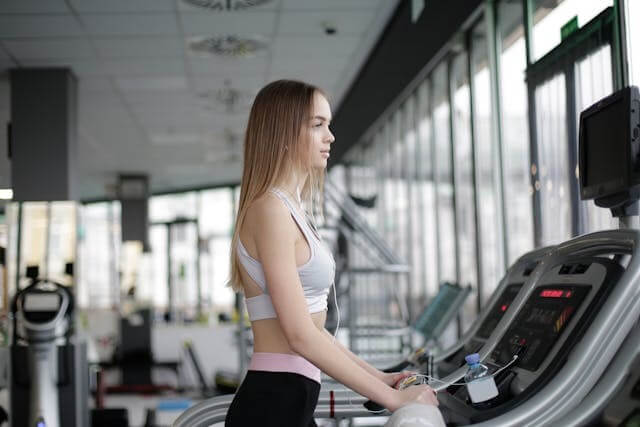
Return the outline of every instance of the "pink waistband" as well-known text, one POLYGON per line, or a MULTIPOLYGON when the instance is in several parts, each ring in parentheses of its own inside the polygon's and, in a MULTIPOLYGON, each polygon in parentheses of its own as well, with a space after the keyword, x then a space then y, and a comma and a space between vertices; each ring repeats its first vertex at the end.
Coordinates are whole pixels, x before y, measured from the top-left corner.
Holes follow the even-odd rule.
POLYGON ((313 364, 299 355, 276 353, 257 352, 253 354, 250 364, 248 369, 256 371, 285 372, 296 373, 304 376, 319 383, 321 382, 321 371, 313 364))

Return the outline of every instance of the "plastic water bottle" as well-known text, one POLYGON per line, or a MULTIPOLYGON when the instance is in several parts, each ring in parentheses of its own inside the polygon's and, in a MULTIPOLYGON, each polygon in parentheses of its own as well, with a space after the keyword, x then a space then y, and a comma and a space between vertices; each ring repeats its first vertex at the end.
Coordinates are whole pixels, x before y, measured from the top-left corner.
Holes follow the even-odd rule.
POLYGON ((465 359, 468 365, 468 371, 464 378, 466 383, 467 389, 472 402, 477 403, 483 402, 498 396, 498 391, 493 376, 489 374, 488 368, 484 365, 480 363, 480 357, 478 353, 474 353, 466 356, 465 359))

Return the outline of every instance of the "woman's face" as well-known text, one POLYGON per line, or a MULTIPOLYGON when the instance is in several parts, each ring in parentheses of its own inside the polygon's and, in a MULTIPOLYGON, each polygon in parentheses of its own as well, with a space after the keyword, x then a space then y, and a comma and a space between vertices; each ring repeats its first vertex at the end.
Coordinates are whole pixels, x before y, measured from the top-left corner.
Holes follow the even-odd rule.
POLYGON ((332 117, 329 104, 325 97, 319 93, 315 93, 312 108, 312 114, 308 125, 310 130, 309 134, 310 136, 309 150, 310 166, 315 169, 316 168, 324 169, 327 165, 327 161, 329 157, 330 147, 335 139, 329 128, 332 117))

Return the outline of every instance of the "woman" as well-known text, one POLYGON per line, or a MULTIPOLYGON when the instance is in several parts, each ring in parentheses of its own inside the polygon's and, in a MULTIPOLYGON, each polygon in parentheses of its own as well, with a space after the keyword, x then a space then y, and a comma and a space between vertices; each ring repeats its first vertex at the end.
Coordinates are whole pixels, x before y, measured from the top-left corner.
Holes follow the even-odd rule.
POLYGON ((400 391, 392 387, 408 373, 385 374, 369 365, 340 344, 324 328, 326 317, 327 295, 334 279, 335 265, 331 252, 323 242, 302 206, 303 199, 308 205, 318 200, 324 172, 334 138, 329 128, 331 113, 327 99, 319 89, 301 82, 282 80, 267 85, 257 95, 250 113, 245 140, 243 173, 238 214, 232 244, 231 267, 231 283, 235 290, 244 293, 254 336, 254 352, 248 372, 231 405, 226 418, 226 426, 315 426, 313 415, 319 394, 321 370, 350 388, 393 411, 410 402, 437 404, 433 391, 425 385, 413 387, 400 391))

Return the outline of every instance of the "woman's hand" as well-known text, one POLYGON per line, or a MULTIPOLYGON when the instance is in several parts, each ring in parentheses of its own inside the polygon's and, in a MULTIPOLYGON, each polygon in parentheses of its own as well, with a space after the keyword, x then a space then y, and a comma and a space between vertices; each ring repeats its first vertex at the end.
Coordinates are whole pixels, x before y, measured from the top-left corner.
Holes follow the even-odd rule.
POLYGON ((416 374, 415 372, 407 371, 400 372, 386 373, 382 373, 378 376, 383 382, 391 387, 396 388, 402 380, 408 377, 416 374))
POLYGON ((395 390, 394 403, 388 406, 388 409, 393 412, 405 405, 412 403, 416 403, 427 404, 436 406, 440 405, 436 397, 436 393, 432 388, 427 385, 422 384, 422 385, 409 386, 403 390, 395 390))

